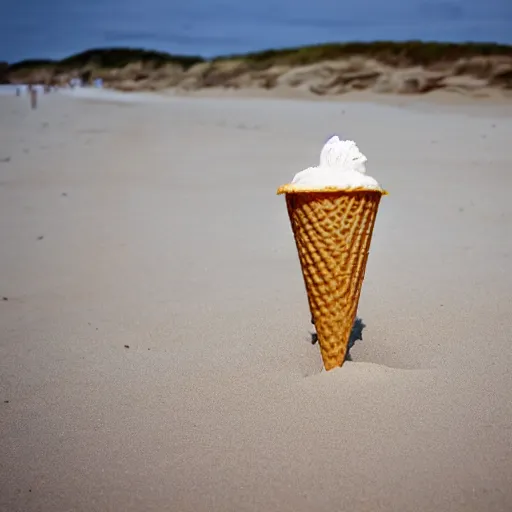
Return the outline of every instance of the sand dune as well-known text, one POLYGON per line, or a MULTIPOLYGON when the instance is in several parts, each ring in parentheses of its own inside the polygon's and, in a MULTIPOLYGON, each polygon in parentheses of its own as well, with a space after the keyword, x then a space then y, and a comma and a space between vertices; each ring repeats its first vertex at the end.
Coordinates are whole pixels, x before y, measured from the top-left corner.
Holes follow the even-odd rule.
POLYGON ((170 55, 164 53, 126 48, 91 49, 58 61, 44 60, 26 61, 10 64, 0 63, 0 83, 42 83, 64 86, 77 79, 90 84, 99 78, 108 87, 127 92, 156 91, 172 91, 176 93, 216 90, 269 92, 273 95, 306 94, 313 97, 345 98, 347 94, 363 91, 386 96, 391 95, 419 96, 441 91, 453 98, 477 99, 498 97, 503 101, 510 101, 512 85, 512 51, 510 46, 488 43, 466 43, 458 44, 412 41, 377 41, 372 43, 331 44, 271 50, 242 55, 222 56, 208 61, 200 57, 170 55))
POLYGON ((50 94, 42 97, 38 110, 30 111, 27 98, 0 97, 0 298, 0 444, 0 510, 11 511, 322 511, 509 511, 512 505, 512 432, 510 324, 511 300, 512 205, 509 201, 512 125, 507 107, 341 102, 227 98, 166 98, 126 101, 50 94), (382 201, 358 312, 367 327, 352 351, 353 362, 334 372, 324 373, 318 347, 311 345, 307 301, 283 198, 274 193, 299 170, 316 162, 322 142, 333 132, 356 140, 370 159, 368 169, 391 193, 382 201))

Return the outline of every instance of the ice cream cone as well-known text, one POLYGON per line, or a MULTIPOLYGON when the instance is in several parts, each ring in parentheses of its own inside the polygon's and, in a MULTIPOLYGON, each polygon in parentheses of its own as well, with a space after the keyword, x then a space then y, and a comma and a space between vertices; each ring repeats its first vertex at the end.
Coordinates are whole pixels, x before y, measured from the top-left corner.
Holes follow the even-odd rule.
POLYGON ((349 190, 296 190, 291 184, 278 189, 278 194, 286 193, 286 202, 304 279, 310 308, 316 329, 324 367, 329 370, 343 365, 352 327, 355 319, 367 262, 372 234, 381 197, 386 193, 382 190, 357 189, 349 190))

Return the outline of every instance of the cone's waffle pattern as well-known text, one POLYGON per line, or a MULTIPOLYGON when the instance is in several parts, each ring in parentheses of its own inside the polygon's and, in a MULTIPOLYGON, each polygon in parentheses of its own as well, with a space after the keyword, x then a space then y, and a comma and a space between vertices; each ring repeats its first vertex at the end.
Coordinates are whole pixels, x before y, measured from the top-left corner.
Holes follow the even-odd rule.
POLYGON ((368 256, 373 229, 382 192, 378 191, 353 191, 326 192, 286 193, 286 199, 289 216, 295 239, 308 297, 310 309, 314 320, 324 366, 327 371, 343 364, 352 327, 355 319, 368 256))

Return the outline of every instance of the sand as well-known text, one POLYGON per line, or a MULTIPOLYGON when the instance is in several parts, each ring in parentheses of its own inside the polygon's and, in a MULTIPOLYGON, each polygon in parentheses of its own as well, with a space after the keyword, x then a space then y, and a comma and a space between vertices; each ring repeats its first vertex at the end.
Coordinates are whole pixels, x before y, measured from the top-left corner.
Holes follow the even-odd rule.
POLYGON ((0 470, 0 511, 373 511, 508 511, 512 509, 512 361, 510 320, 512 308, 512 173, 512 107, 504 105, 380 104, 370 102, 319 102, 275 99, 144 97, 73 97, 54 93, 43 97, 37 110, 31 112, 27 98, 0 96, 0 299, 0 470), (391 192, 381 203, 359 309, 366 328, 352 351, 353 362, 331 372, 323 371, 318 347, 310 342, 311 325, 303 282, 284 202, 274 191, 301 169, 316 162, 321 145, 332 132, 356 140, 369 159, 368 170, 391 192))

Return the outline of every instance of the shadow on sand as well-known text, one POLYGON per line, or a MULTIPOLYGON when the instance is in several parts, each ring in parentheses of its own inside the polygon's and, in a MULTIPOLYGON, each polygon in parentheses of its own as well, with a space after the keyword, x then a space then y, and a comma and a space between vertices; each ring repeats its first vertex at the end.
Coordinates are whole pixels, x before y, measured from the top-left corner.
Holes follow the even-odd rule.
MULTIPOLYGON (((348 346, 347 352, 345 356, 345 361, 352 361, 350 354, 351 349, 357 340, 363 340, 362 335, 363 330, 366 326, 360 318, 356 317, 350 336, 348 346)), ((311 334, 311 340, 312 344, 316 344, 318 340, 316 332, 311 334)), ((314 320, 312 317, 311 322, 314 326, 314 320)))

